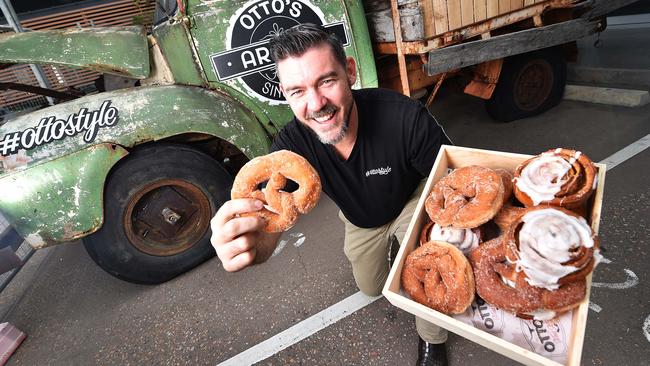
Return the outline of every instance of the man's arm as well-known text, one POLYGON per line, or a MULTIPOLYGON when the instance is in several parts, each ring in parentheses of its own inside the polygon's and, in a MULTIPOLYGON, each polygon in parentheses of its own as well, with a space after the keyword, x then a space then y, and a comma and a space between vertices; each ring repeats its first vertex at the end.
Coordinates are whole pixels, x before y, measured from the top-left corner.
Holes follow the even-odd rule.
POLYGON ((441 146, 443 144, 451 145, 452 143, 442 127, 425 106, 421 105, 415 116, 413 126, 408 144, 408 149, 411 163, 424 177, 428 176, 441 146))
POLYGON ((217 253, 225 270, 231 272, 239 271, 251 265, 262 263, 270 258, 277 245, 281 233, 267 233, 262 230, 265 225, 265 221, 257 216, 240 216, 241 214, 260 210, 263 206, 261 201, 253 199, 238 199, 225 202, 211 221, 212 234, 211 242, 217 253))

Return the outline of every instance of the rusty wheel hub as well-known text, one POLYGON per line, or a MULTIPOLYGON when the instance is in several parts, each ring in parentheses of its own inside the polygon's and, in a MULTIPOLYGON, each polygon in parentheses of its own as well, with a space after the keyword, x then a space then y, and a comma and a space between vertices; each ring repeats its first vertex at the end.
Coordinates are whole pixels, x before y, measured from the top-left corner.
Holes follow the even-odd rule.
POLYGON ((165 179, 148 184, 141 188, 129 201, 123 218, 125 231, 129 240, 136 248, 145 253, 156 256, 171 256, 187 250, 196 244, 204 235, 209 225, 211 214, 210 203, 208 197, 199 188, 188 182, 177 179, 165 179))
POLYGON ((527 111, 533 111, 540 107, 549 97, 551 93, 553 82, 553 73, 552 66, 545 60, 537 59, 539 60, 533 60, 524 66, 517 75, 515 81, 514 100, 518 108, 527 111))

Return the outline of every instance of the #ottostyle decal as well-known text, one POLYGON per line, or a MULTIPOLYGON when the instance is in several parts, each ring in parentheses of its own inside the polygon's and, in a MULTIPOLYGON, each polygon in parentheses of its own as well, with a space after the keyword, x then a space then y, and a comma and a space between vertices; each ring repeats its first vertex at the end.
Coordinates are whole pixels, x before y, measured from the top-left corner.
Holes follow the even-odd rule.
POLYGON ((268 44, 269 40, 278 33, 300 23, 312 23, 322 25, 337 36, 346 47, 349 43, 343 22, 325 24, 323 16, 319 9, 305 0, 257 0, 249 2, 234 15, 227 33, 227 44, 228 50, 209 56, 219 82, 239 78, 252 93, 259 98, 266 101, 279 103, 285 101, 279 88, 274 64, 271 59, 268 44))
POLYGON ((5 134, 0 142, 0 156, 8 156, 16 153, 20 150, 29 150, 48 143, 62 139, 66 137, 71 137, 83 132, 83 140, 87 143, 94 141, 100 128, 113 126, 117 124, 119 117, 117 108, 111 105, 111 101, 109 100, 103 102, 99 109, 90 111, 86 108, 80 109, 78 113, 71 114, 65 119, 57 119, 56 116, 43 117, 36 126, 28 128, 22 131, 5 134))

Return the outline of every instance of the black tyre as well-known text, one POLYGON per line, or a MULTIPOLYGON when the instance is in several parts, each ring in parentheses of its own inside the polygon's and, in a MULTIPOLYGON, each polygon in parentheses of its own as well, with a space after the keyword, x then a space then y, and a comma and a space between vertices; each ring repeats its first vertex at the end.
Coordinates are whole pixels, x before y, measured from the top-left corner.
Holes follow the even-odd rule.
POLYGON ((499 121, 507 122, 540 114, 556 105, 561 101, 566 83, 567 73, 566 61, 560 47, 555 47, 510 57, 505 60, 499 80, 491 99, 486 101, 486 110, 491 117, 499 121))
POLYGON ((219 163, 203 153, 183 145, 167 144, 155 144, 135 150, 114 168, 106 183, 104 198, 104 223, 100 230, 82 241, 91 258, 108 273, 129 282, 148 284, 162 283, 198 265, 216 254, 210 243, 210 220, 218 208, 228 199, 233 178, 219 163))

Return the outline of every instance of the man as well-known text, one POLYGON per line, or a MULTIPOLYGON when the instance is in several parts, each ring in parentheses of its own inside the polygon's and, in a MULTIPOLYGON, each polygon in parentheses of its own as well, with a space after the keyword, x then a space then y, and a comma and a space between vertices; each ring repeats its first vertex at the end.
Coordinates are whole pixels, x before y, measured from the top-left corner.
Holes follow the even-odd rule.
MULTIPOLYGON (((318 171, 324 191, 340 208, 339 216, 345 225, 344 252, 351 263, 355 280, 361 291, 372 297, 380 294, 389 272, 389 263, 405 233, 424 185, 423 179, 430 171, 441 144, 450 142, 444 132, 422 104, 395 92, 381 89, 351 90, 357 76, 355 59, 346 56, 339 41, 318 25, 303 24, 284 31, 270 41, 270 50, 276 65, 281 89, 296 117, 276 137, 271 150, 289 149, 305 157, 318 171)), ((276 246, 280 235, 262 232, 263 220, 255 217, 237 217, 242 213, 259 210, 263 204, 251 198, 227 201, 212 219, 212 242, 225 269, 229 271, 238 271, 250 265, 263 262, 269 258, 276 246)), ((446 365, 446 331, 416 317, 416 327, 420 336, 418 365, 446 365)))

